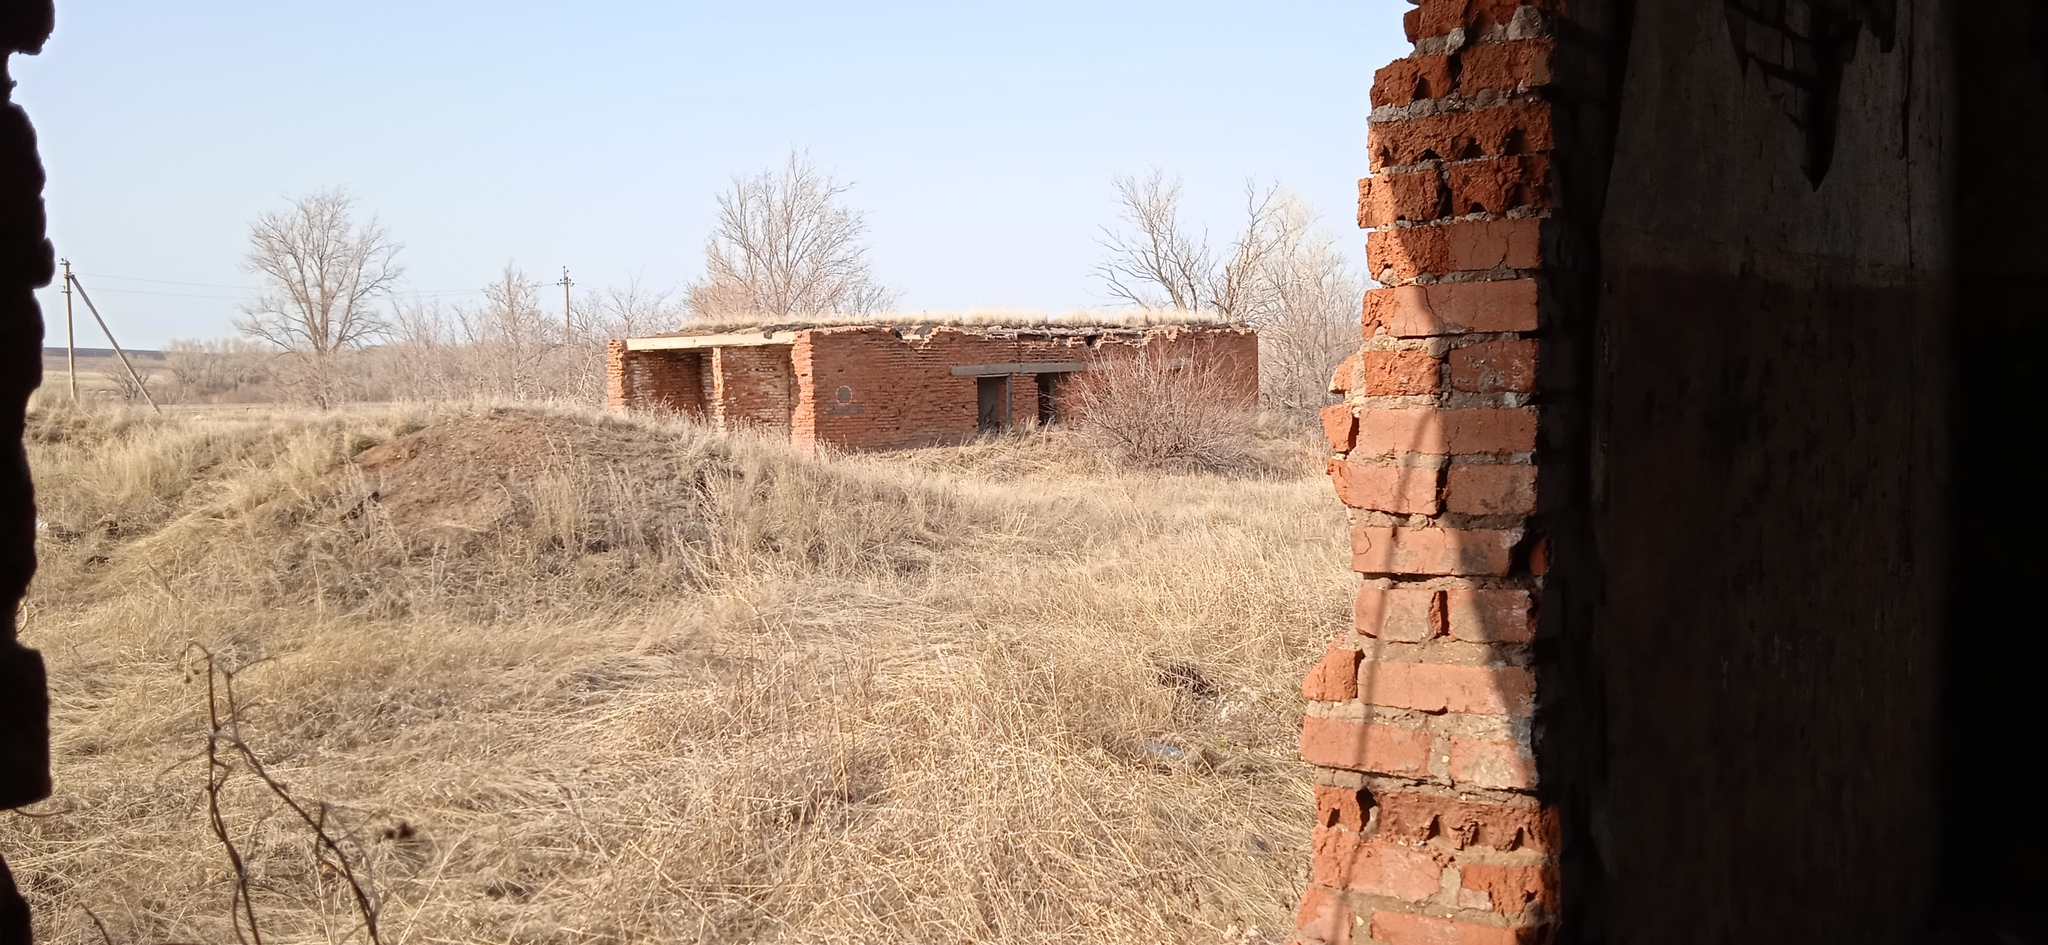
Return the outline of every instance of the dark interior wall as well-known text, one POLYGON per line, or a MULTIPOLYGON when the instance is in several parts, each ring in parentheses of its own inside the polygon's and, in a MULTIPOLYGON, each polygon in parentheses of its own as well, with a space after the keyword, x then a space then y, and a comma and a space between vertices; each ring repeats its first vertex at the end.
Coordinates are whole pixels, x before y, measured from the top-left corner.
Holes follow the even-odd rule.
MULTIPOLYGON (((0 65, 0 610, 5 627, 0 629, 0 809, 40 800, 49 790, 47 699, 40 656, 16 642, 16 613, 35 567, 33 494, 22 439, 26 401, 41 379, 42 320, 32 289, 50 282, 54 255, 46 238, 42 191, 44 179, 28 117, 11 100, 13 83, 7 69, 0 65)), ((14 52, 37 52, 52 29, 53 11, 49 1, 0 0, 0 64, 14 52)), ((0 944, 29 941, 29 913, 0 859, 0 944)))
POLYGON ((1944 735, 1944 923, 1960 930, 1991 924, 2012 941, 2048 941, 2048 863, 2026 829, 2014 830, 2012 775, 2035 760, 2048 731, 2040 668, 2048 665, 2048 613, 2038 604, 2048 559, 2041 536, 2048 533, 2040 467, 2033 459, 2048 433, 2036 390, 2044 372, 2034 346, 2048 319, 2048 177, 2041 160, 2048 151, 2048 8, 2027 0, 1975 0, 1955 5, 1954 33, 1967 54, 1958 57, 1956 271, 1955 394, 1952 429, 1955 466, 1950 506, 1953 525, 1944 735), (2016 908, 2033 910, 2031 918, 2010 915, 2016 908))
MULTIPOLYGON (((1601 236, 1601 281, 1593 372, 1592 526, 1605 584, 1593 629, 1604 681, 1605 763, 1592 825, 1604 867, 1608 941, 1669 943, 1884 942, 1909 939, 1934 895, 1936 832, 1935 764, 1944 553, 1947 213, 1949 80, 1936 4, 1899 2, 1895 23, 1857 22, 1833 103, 1792 100, 1761 61, 1787 48, 1750 24, 1730 30, 1732 1, 1672 0, 1636 4, 1601 236)), ((1788 8, 1850 21, 1886 5, 1794 1, 1788 8)))

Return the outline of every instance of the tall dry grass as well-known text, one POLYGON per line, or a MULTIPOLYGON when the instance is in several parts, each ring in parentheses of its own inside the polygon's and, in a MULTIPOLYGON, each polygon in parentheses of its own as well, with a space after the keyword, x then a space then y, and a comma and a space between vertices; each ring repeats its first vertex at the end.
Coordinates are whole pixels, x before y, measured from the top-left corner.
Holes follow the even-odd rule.
MULTIPOLYGON (((101 942, 89 908, 116 942, 232 941, 227 908, 235 880, 206 822, 205 695, 188 646, 197 642, 237 671, 244 737, 296 797, 329 803, 374 881, 386 942, 1279 942, 1303 879, 1309 788, 1294 754, 1298 675, 1347 616, 1341 515, 1305 462, 1286 475, 1120 474, 1061 437, 1003 437, 955 450, 802 460, 779 444, 717 435, 686 423, 545 410, 394 408, 370 412, 171 416, 39 409, 30 429, 43 518, 42 569, 25 612, 26 639, 51 665, 58 795, 26 813, 0 816, 0 839, 47 941, 101 942)), ((223 818, 250 865, 248 881, 266 941, 361 941, 347 889, 269 791, 245 775, 222 791, 223 818)))

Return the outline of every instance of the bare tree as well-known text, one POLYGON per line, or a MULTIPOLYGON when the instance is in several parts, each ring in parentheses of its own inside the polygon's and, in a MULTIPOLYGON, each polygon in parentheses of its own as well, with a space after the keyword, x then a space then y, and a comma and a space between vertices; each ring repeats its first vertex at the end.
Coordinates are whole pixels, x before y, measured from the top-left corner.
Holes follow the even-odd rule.
POLYGON ((195 340, 173 340, 164 346, 166 368, 175 384, 177 397, 186 401, 220 398, 246 398, 267 379, 266 363, 273 355, 261 343, 238 338, 195 340))
POLYGON ((338 187, 298 198, 288 210, 264 213, 253 220, 244 268, 264 280, 261 296, 245 306, 236 326, 244 335, 267 343, 292 356, 301 370, 295 379, 312 401, 324 407, 337 398, 339 378, 335 360, 342 352, 360 346, 389 330, 389 323, 373 304, 392 289, 404 272, 395 259, 400 247, 373 218, 358 226, 353 219, 354 197, 338 187))
POLYGON ((850 189, 816 167, 806 154, 793 152, 783 169, 733 181, 731 189, 719 196, 715 234, 707 241, 704 277, 687 287, 687 306, 697 316, 761 315, 781 317, 817 314, 863 314, 881 311, 894 302, 894 294, 878 283, 869 268, 863 238, 867 229, 863 215, 838 201, 850 189))
POLYGON ((1144 177, 1126 176, 1114 180, 1126 230, 1105 230, 1104 244, 1110 257, 1096 269, 1114 299, 1136 305, 1217 312, 1234 321, 1254 323, 1269 313, 1275 303, 1269 286, 1260 279, 1282 236, 1274 227, 1284 198, 1277 186, 1262 190, 1247 181, 1245 226, 1220 259, 1210 246, 1207 232, 1193 233, 1180 220, 1181 183, 1155 168, 1144 177))
POLYGON ((1193 232, 1180 217, 1181 184, 1155 169, 1143 178, 1126 176, 1115 181, 1125 228, 1104 231, 1108 259, 1096 269, 1114 299, 1137 305, 1213 312, 1261 331, 1261 392, 1268 406, 1286 410, 1314 409, 1324 402, 1328 376, 1338 363, 1358 346, 1359 304, 1363 288, 1328 235, 1317 229, 1314 213, 1296 196, 1276 186, 1246 185, 1243 227, 1221 255, 1210 248, 1207 232, 1193 232))
POLYGON ((684 317, 682 304, 670 300, 674 292, 669 289, 653 290, 642 286, 639 275, 635 275, 623 286, 613 286, 587 293, 575 308, 579 323, 579 331, 586 336, 609 338, 630 338, 657 331, 674 330, 684 317))

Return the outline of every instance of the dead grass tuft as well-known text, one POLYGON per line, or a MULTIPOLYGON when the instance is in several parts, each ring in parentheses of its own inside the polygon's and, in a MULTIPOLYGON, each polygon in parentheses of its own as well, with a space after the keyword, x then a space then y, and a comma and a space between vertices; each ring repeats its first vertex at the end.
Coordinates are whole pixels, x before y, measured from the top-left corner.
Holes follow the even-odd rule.
MULTIPOLYGON (((0 828, 46 941, 99 942, 88 906, 118 942, 228 940, 232 879, 206 821, 205 695, 188 684, 192 643, 235 672, 245 738, 294 797, 329 804, 336 829, 361 838, 388 942, 911 942, 1276 941, 1286 935, 1306 860, 1307 774, 1293 758, 1299 672, 1347 617, 1341 514, 1312 475, 1132 474, 1093 464, 1070 437, 1011 437, 952 451, 802 460, 777 443, 714 435, 692 424, 567 410, 405 409, 171 417, 37 411, 30 432, 43 509, 42 570, 26 610, 25 642, 44 650, 54 687, 58 796, 0 828)), ((263 784, 230 782, 221 798, 268 941, 360 941, 345 887, 263 784)))

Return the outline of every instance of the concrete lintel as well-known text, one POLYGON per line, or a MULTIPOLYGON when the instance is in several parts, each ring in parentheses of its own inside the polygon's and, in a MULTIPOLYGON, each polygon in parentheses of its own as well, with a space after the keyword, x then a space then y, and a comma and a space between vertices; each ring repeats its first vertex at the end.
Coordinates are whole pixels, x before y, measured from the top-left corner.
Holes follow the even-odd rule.
POLYGON ((952 376, 977 376, 1060 373, 1081 371, 1086 366, 1080 362, 1024 362, 1014 363, 956 366, 951 369, 952 376))
POLYGON ((628 339, 625 343, 628 351, 693 349, 724 347, 785 345, 794 344, 798 331, 778 331, 773 333, 747 332, 687 336, 668 336, 628 339))

